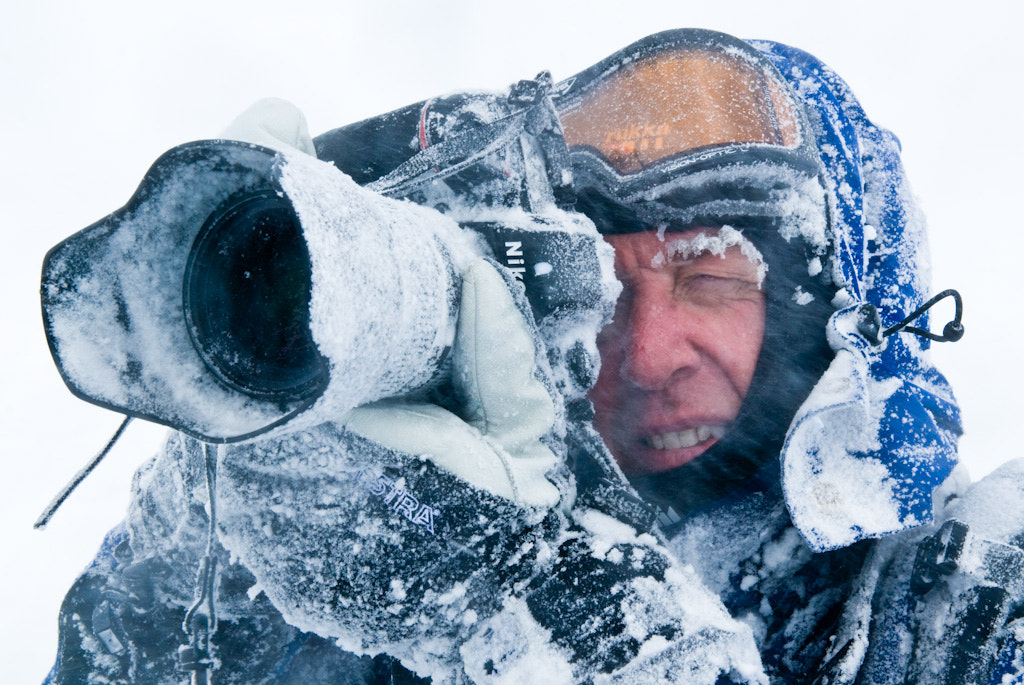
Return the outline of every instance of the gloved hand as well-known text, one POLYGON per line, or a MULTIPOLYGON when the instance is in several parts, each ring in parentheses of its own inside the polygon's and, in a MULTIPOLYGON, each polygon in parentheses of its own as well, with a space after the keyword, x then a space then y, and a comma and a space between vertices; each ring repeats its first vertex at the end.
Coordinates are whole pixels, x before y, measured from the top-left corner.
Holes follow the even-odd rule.
POLYGON ((466 408, 466 421, 441 407, 392 401, 354 411, 341 423, 221 451, 219 496, 221 542, 253 572, 263 590, 293 626, 337 639, 350 652, 392 654, 408 667, 439 682, 465 676, 476 682, 516 682, 542 667, 544 682, 578 682, 591 678, 633 682, 715 683, 724 673, 746 682, 757 682, 760 666, 750 631, 734 621, 689 570, 679 567, 658 540, 595 510, 578 508, 567 515, 555 503, 569 504, 570 490, 557 488, 544 474, 557 470, 557 457, 546 444, 561 445, 552 428, 561 424, 555 394, 544 382, 542 353, 504 279, 485 261, 467 271, 453 361, 453 383, 466 408))
MULTIPOLYGON (((556 408, 548 375, 534 376, 535 368, 545 355, 535 341, 536 333, 519 312, 506 283, 495 269, 482 260, 471 265, 463 277, 459 325, 453 355, 455 385, 465 417, 460 417, 432 403, 382 402, 359 408, 346 415, 344 423, 357 433, 391 449, 412 454, 428 455, 432 462, 482 489, 527 506, 552 507, 559 499, 557 488, 544 477, 559 461, 540 438, 554 430, 556 408)), ((287 101, 272 98, 257 102, 240 115, 221 133, 226 138, 259 144, 281 151, 295 150, 315 156, 315 150, 303 112, 287 101)), ((527 308, 524 300, 518 306, 527 308)))
POLYGON ((534 373, 543 356, 543 351, 537 348, 534 333, 517 308, 504 278, 483 259, 471 265, 463 277, 461 306, 453 356, 454 383, 463 412, 462 418, 436 405, 423 403, 385 402, 352 410, 345 418, 346 427, 393 450, 421 455, 476 487, 525 506, 551 508, 560 500, 560 493, 546 477, 559 462, 544 440, 556 425, 556 407, 547 376, 534 373))

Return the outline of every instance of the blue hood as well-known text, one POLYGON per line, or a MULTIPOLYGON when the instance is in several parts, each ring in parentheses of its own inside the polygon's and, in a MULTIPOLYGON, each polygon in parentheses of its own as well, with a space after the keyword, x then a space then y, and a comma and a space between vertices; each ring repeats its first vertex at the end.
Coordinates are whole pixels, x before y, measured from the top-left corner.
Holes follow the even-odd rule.
MULTIPOLYGON (((847 85, 829 68, 805 52, 773 42, 751 41, 781 72, 805 104, 817 139, 829 201, 829 263, 838 292, 826 334, 836 356, 792 421, 782 453, 783 487, 792 520, 813 549, 820 551, 842 547, 862 539, 881 536, 932 521, 932 493, 951 473, 957 461, 957 440, 962 431, 959 409, 946 380, 929 361, 927 341, 909 333, 893 334, 877 344, 859 331, 866 303, 879 312, 883 329, 895 325, 930 296, 925 223, 910 193, 894 135, 870 122, 847 85)), ((920 318, 915 325, 926 328, 926 321, 920 318)))

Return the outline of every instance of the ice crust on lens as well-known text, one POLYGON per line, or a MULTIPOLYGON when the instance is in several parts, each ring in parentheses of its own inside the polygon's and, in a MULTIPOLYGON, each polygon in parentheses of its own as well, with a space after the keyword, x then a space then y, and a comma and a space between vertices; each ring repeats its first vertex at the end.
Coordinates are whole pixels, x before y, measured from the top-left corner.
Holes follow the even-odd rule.
POLYGON ((237 141, 203 141, 177 147, 158 160, 126 207, 64 242, 51 252, 44 275, 43 302, 51 341, 68 385, 89 400, 216 441, 246 437, 295 416, 305 408, 308 399, 273 401, 254 399, 225 385, 197 353, 189 334, 182 293, 190 251, 202 226, 225 200, 241 192, 275 188, 295 206, 311 254, 313 275, 310 325, 318 347, 331 363, 331 383, 305 424, 340 415, 359 404, 416 390, 436 374, 453 337, 459 278, 471 258, 489 253, 480 240, 436 211, 389 199, 359 187, 338 169, 299 152, 278 153, 237 141))
POLYGON ((285 429, 293 430, 341 416, 354 407, 383 398, 404 395, 423 387, 440 373, 441 362, 453 342, 461 273, 472 259, 488 253, 478 237, 437 212, 411 203, 386 198, 362 188, 332 165, 299 153, 284 153, 279 181, 300 220, 312 263, 312 287, 309 324, 319 350, 330 362, 330 380, 326 391, 311 409, 285 429))

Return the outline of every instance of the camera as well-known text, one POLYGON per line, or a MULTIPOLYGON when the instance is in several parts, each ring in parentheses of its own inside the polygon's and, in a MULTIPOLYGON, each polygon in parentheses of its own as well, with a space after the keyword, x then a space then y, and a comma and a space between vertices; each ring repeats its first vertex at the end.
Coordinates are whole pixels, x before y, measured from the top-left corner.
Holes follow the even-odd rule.
MULTIPOLYGON (((173 148, 157 159, 125 206, 52 248, 44 260, 41 293, 46 338, 63 380, 77 397, 118 412, 164 424, 209 443, 242 441, 275 430, 309 426, 376 399, 420 394, 443 382, 457 319, 461 272, 472 259, 488 257, 507 267, 510 281, 521 283, 541 333, 566 330, 565 318, 584 320, 592 332, 610 313, 615 290, 610 251, 587 219, 571 211, 563 140, 543 79, 520 84, 507 94, 462 94, 423 103, 324 134, 316 140, 318 158, 231 140, 196 141, 173 148), (397 128, 417 117, 434 142, 411 151, 397 128), (393 161, 368 171, 365 160, 388 161, 387 146, 399 151, 393 161)), ((545 339, 556 374, 568 396, 586 390, 595 356, 585 334, 571 340, 545 339)))

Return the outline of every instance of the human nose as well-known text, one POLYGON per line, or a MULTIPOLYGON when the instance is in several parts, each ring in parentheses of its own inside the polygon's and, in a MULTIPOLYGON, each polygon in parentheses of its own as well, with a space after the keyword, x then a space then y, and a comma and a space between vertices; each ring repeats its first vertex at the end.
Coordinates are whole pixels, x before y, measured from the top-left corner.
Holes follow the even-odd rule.
POLYGON ((699 331, 698 317, 683 304, 653 292, 640 290, 633 298, 630 304, 623 348, 622 374, 633 384, 647 390, 661 390, 674 380, 693 374, 702 360, 695 338, 699 331))

